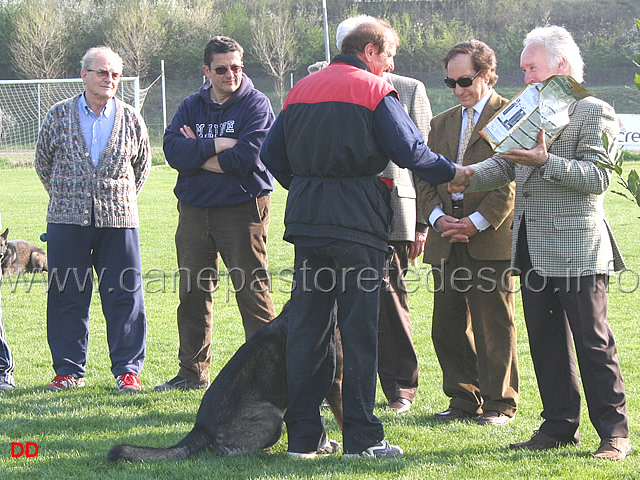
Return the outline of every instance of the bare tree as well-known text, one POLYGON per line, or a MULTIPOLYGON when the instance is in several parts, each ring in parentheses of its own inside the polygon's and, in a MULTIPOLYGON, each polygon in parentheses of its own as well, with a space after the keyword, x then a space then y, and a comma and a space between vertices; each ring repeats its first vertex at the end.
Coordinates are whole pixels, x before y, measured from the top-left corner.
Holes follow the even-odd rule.
POLYGON ((296 18, 300 13, 296 13, 283 2, 272 8, 264 6, 256 17, 253 25, 252 52, 260 62, 268 75, 274 77, 275 89, 282 107, 286 93, 286 75, 295 70, 299 63, 297 53, 296 18))
POLYGON ((162 49, 165 36, 165 27, 159 19, 158 9, 151 0, 128 0, 115 9, 109 38, 113 47, 123 58, 126 70, 131 74, 144 78, 149 74, 152 57, 162 49))
POLYGON ((66 46, 65 9, 60 7, 60 3, 44 0, 26 0, 16 15, 14 35, 10 48, 12 62, 17 73, 27 78, 60 78, 64 72, 64 61, 67 50, 66 46))

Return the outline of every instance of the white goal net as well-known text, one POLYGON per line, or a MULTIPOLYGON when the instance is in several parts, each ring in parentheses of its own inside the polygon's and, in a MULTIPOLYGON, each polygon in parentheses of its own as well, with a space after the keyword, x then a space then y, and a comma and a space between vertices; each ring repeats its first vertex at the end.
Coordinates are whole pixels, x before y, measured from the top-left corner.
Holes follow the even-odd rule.
MULTIPOLYGON (((0 80, 0 169, 10 169, 33 165, 35 146, 42 121, 51 106, 61 100, 75 96, 84 91, 83 79, 64 79, 50 80, 43 79, 39 80, 0 80)), ((123 77, 120 82, 117 97, 140 110, 150 86, 145 89, 140 90, 138 77, 123 77)))

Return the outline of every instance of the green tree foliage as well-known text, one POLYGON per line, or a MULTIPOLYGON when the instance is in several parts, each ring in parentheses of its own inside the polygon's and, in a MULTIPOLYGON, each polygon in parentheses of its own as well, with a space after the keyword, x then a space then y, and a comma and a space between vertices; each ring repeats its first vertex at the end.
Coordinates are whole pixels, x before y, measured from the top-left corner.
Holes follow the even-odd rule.
POLYGON ((165 25, 165 36, 162 40, 164 44, 163 49, 154 56, 154 64, 159 66, 160 60, 165 60, 165 68, 168 76, 175 78, 191 77, 195 74, 202 75, 203 54, 204 46, 214 36, 221 33, 222 15, 217 1, 211 0, 199 0, 187 2, 177 0, 164 2, 162 4, 161 22, 165 25))
MULTIPOLYGON (((0 4, 0 48, 15 58, 24 58, 17 48, 29 35, 23 24, 30 23, 43 38, 45 34, 63 38, 64 53, 56 54, 61 41, 50 39, 31 51, 33 56, 38 49, 57 61, 47 63, 41 58, 25 70, 8 61, 6 56, 0 59, 0 79, 42 75, 54 65, 62 76, 77 76, 78 62, 86 48, 97 44, 118 45, 128 59, 138 57, 136 70, 153 74, 159 69, 159 60, 164 58, 168 76, 182 79, 201 69, 202 48, 213 35, 224 34, 233 37, 245 47, 245 67, 252 74, 266 70, 260 57, 251 47, 259 5, 278 5, 274 0, 139 0, 2 0, 0 4), (146 60, 151 64, 147 69, 139 65, 146 60)), ((524 34, 536 26, 551 23, 567 26, 580 46, 590 71, 610 69, 633 60, 635 31, 630 28, 629 19, 637 15, 637 0, 538 0, 534 2, 527 0, 326 0, 330 38, 331 55, 335 55, 335 28, 345 17, 363 13, 384 18, 397 28, 402 44, 395 61, 398 72, 437 71, 442 68, 438 61, 450 46, 472 36, 487 43, 496 51, 500 68, 517 68, 524 34)), ((295 20, 295 54, 298 60, 296 77, 306 74, 307 65, 324 58, 324 38, 321 0, 289 0, 284 3, 295 20)))
MULTIPOLYGON (((603 134, 603 143, 611 161, 599 162, 601 166, 614 171, 617 177, 619 184, 627 191, 624 193, 614 192, 633 201, 640 207, 640 176, 634 168, 628 174, 626 180, 623 174, 623 166, 625 155, 621 150, 617 150, 615 157, 611 159, 616 143, 605 134, 603 134)), ((635 85, 640 91, 640 74, 635 73, 635 85)), ((640 67, 640 52, 636 54, 635 66, 640 67)), ((635 22, 638 33, 640 33, 640 20, 635 18, 635 22)))
POLYGON ((393 13, 388 21, 393 25, 400 38, 400 46, 396 58, 396 64, 410 66, 410 71, 441 71, 443 67, 439 60, 443 58, 448 50, 462 40, 471 37, 473 33, 469 26, 455 19, 444 21, 439 14, 434 14, 428 24, 412 19, 408 13, 399 14, 393 13))
POLYGON ((110 24, 109 8, 98 5, 92 0, 70 0, 65 20, 65 28, 70 32, 68 38, 73 39, 67 43, 67 54, 64 60, 64 69, 66 76, 79 77, 81 59, 87 49, 99 45, 113 46, 107 30, 110 24))
MULTIPOLYGON (((247 50, 251 42, 252 34, 252 29, 249 25, 248 21, 252 16, 252 12, 250 12, 246 5, 240 2, 234 2, 226 8, 221 11, 220 26, 221 31, 226 35, 235 39, 247 50)), ((260 62, 253 57, 250 51, 245 51, 245 66, 252 64, 255 65, 260 62)))
MULTIPOLYGON (((309 48, 300 48, 298 51, 299 65, 295 72, 301 72, 301 76, 307 73, 307 66, 321 60, 325 60, 324 32, 322 20, 319 15, 309 14, 309 17, 300 15, 296 18, 298 43, 301 45, 307 45, 309 48)), ((331 46, 335 52, 335 34, 329 37, 330 48, 331 46)))
MULTIPOLYGON (((0 47, 2 51, 7 52, 13 35, 17 6, 15 2, 7 2, 0 10, 0 47)), ((12 59, 12 55, 0 55, 0 78, 15 78, 13 76, 12 59)))

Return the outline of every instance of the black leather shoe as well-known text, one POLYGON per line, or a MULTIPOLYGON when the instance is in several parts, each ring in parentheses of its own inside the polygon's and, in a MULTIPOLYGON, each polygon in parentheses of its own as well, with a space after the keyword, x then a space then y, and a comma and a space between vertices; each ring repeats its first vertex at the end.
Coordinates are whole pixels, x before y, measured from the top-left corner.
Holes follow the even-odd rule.
POLYGON ((463 410, 456 407, 451 407, 443 412, 435 413, 434 417, 438 421, 443 422, 447 422, 459 420, 467 418, 473 418, 477 416, 467 412, 463 410))
POLYGON ((512 443, 509 446, 510 449, 519 449, 542 450, 556 448, 569 445, 578 445, 580 441, 564 441, 558 440, 540 431, 535 431, 532 437, 528 441, 512 443))

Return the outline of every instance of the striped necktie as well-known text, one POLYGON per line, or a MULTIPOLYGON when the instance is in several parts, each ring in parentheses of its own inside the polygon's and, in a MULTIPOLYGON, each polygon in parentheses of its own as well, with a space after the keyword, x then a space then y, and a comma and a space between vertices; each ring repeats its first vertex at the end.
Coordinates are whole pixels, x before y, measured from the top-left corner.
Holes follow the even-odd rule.
POLYGON ((467 126, 465 130, 461 140, 457 159, 457 163, 462 163, 463 157, 469 142, 471 136, 475 126, 474 119, 474 109, 468 106, 466 109, 468 121, 467 126))

